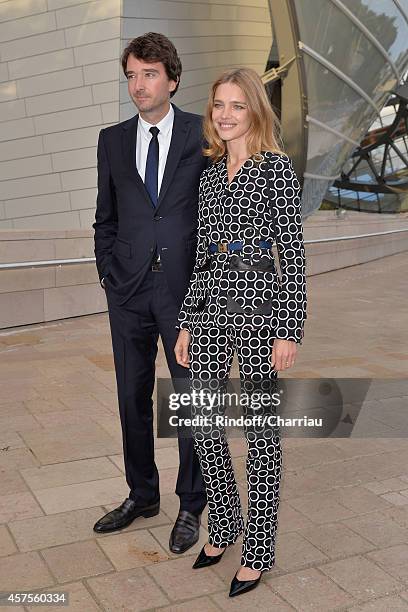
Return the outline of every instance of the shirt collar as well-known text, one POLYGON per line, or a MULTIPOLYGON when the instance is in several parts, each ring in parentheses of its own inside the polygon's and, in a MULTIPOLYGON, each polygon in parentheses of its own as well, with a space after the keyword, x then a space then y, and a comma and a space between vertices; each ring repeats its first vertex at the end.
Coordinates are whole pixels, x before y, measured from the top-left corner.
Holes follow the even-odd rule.
MULTIPOLYGON (((167 136, 172 127, 174 118, 174 110, 172 105, 170 103, 170 108, 168 112, 156 125, 162 135, 167 136)), ((150 124, 139 115, 139 124, 142 130, 146 137, 150 136, 149 129, 155 124, 150 124)))

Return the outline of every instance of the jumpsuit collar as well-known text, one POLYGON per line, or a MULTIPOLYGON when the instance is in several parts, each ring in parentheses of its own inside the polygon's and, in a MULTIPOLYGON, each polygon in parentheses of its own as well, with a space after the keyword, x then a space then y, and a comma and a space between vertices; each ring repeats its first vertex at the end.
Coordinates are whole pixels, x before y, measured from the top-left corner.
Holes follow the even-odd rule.
POLYGON ((247 169, 251 168, 253 164, 252 156, 245 160, 234 176, 231 182, 229 182, 227 164, 227 153, 218 161, 217 166, 219 177, 224 187, 229 191, 232 186, 233 191, 237 186, 236 182, 242 173, 247 169))

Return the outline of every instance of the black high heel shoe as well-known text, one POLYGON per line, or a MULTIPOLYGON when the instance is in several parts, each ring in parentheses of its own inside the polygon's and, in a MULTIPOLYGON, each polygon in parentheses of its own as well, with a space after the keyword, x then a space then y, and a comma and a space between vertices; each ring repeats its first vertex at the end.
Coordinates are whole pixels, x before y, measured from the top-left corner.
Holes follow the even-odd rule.
POLYGON ((210 556, 205 553, 205 545, 204 545, 192 567, 193 569, 197 569, 206 567, 214 565, 220 561, 226 549, 226 547, 221 554, 215 555, 210 556))
POLYGON ((254 589, 259 583, 262 576, 262 571, 259 577, 253 580, 246 580, 242 581, 237 578, 238 570, 231 583, 229 597, 233 597, 250 591, 254 589))

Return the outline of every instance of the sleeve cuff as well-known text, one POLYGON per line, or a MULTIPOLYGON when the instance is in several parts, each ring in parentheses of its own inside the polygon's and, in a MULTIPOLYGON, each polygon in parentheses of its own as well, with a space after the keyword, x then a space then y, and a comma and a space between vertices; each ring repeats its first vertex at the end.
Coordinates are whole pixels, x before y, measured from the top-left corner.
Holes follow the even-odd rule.
POLYGON ((296 343, 301 344, 304 336, 304 332, 303 328, 294 329, 289 331, 286 327, 278 327, 276 331, 276 339, 279 339, 295 341, 296 343))
POLYGON ((191 330, 188 323, 185 321, 176 325, 176 329, 189 331, 191 334, 191 330))

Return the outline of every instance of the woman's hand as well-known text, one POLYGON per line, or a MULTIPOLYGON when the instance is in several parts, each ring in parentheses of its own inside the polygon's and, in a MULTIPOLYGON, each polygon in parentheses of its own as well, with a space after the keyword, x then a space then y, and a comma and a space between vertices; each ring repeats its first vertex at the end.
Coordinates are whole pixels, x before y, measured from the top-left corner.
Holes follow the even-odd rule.
POLYGON ((189 366, 189 355, 188 350, 190 342, 191 336, 190 331, 183 329, 181 329, 174 349, 177 363, 182 366, 188 368, 189 366))
POLYGON ((296 358, 297 348, 297 344, 295 341, 282 339, 275 339, 273 344, 271 360, 272 367, 277 371, 285 370, 293 366, 296 358))

